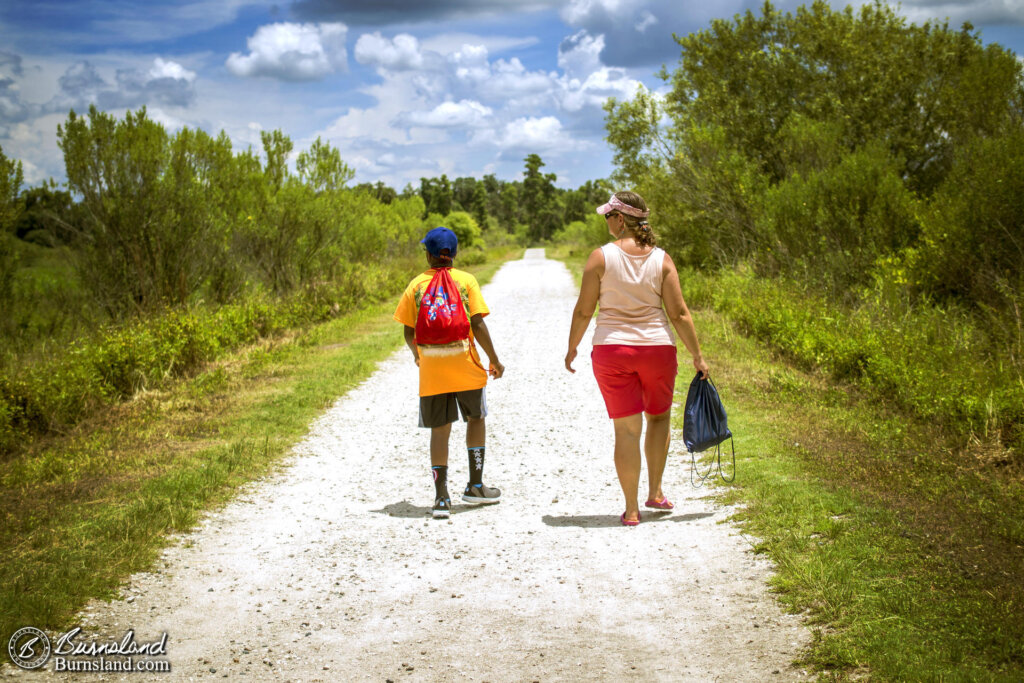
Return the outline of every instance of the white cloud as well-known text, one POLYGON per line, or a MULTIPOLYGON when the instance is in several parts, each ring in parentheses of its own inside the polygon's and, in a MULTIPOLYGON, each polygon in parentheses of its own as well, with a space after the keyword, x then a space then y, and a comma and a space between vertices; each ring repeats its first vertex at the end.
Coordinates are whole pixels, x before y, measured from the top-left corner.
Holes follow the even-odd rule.
POLYGON ((248 55, 233 53, 227 58, 226 65, 233 74, 243 77, 266 77, 288 81, 320 80, 331 73, 347 71, 347 53, 345 45, 348 27, 340 23, 308 24, 277 23, 261 26, 247 41, 248 55))
POLYGON ((517 57, 509 60, 500 59, 493 62, 487 62, 486 55, 479 46, 465 46, 455 61, 457 65, 454 75, 461 83, 463 87, 469 88, 483 99, 492 99, 498 101, 513 101, 524 98, 529 99, 532 106, 539 106, 542 102, 535 99, 539 96, 543 100, 547 99, 550 106, 551 101, 548 96, 556 85, 557 79, 555 75, 539 71, 528 71, 517 57))
POLYGON ((395 71, 419 69, 423 64, 423 58, 416 38, 408 34, 397 34, 392 41, 382 36, 379 32, 361 35, 356 44, 354 52, 354 56, 359 63, 395 71))
POLYGON ((584 78, 603 66, 600 59, 600 53, 604 49, 605 39, 603 35, 593 36, 582 30, 565 39, 559 47, 558 62, 559 67, 571 78, 584 78))
POLYGON ((46 112, 65 112, 69 109, 84 109, 90 104, 95 104, 102 109, 132 108, 147 105, 160 105, 176 107, 187 107, 194 103, 196 73, 187 69, 177 62, 156 57, 147 72, 137 68, 122 68, 115 71, 114 84, 109 84, 89 61, 81 61, 71 65, 58 80, 59 92, 40 109, 46 112))
MULTIPOLYGON (((958 28, 964 21, 969 21, 976 26, 982 24, 1024 24, 1024 3, 1019 0, 949 0, 942 1, 928 0, 904 0, 900 2, 886 2, 899 13, 915 23, 923 23, 929 20, 945 21, 948 17, 951 27, 958 28)), ((858 0, 855 5, 873 4, 862 0, 858 0)))
POLYGON ((528 152, 546 152, 565 149, 569 146, 576 146, 580 143, 568 139, 563 130, 560 120, 552 115, 542 117, 526 117, 518 118, 506 124, 497 137, 489 139, 479 136, 474 140, 482 142, 491 142, 504 150, 528 152))
POLYGON ((478 128, 487 125, 493 113, 491 109, 475 101, 464 100, 457 102, 445 101, 429 112, 411 112, 400 117, 400 121, 403 125, 443 128, 478 128))
POLYGON ((524 37, 502 36, 486 36, 464 33, 446 33, 432 36, 421 41, 421 47, 425 50, 433 51, 443 55, 449 55, 459 51, 467 45, 481 46, 490 53, 495 54, 504 52, 514 49, 530 47, 539 43, 539 38, 532 36, 524 37))
POLYGON ((641 33, 646 32, 646 29, 657 23, 657 19, 651 12, 644 10, 640 12, 635 24, 634 25, 635 30, 641 33))
POLYGON ((154 60, 154 64, 149 73, 149 78, 153 80, 166 78, 191 82, 195 80, 196 73, 185 68, 181 65, 173 61, 166 61, 158 57, 154 60))
POLYGON ((588 75, 582 83, 575 79, 563 79, 564 89, 560 95, 561 106, 567 111, 576 112, 588 107, 603 112, 602 106, 609 97, 615 97, 620 100, 632 98, 641 82, 628 77, 622 69, 602 67, 588 75))

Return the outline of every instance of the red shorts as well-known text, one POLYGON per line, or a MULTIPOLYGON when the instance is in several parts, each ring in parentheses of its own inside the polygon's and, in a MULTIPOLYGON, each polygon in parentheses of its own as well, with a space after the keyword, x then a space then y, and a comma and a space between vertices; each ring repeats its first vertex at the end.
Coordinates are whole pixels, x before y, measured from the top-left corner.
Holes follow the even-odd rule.
POLYGON ((594 345, 591 355, 593 370, 611 419, 625 417, 643 412, 654 415, 663 413, 671 408, 677 370, 676 346, 667 346, 594 345))

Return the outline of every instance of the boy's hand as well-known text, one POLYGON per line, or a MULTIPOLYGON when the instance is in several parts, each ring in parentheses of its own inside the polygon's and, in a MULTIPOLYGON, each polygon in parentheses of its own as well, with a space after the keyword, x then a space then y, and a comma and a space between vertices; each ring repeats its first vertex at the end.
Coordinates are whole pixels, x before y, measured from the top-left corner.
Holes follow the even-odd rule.
POLYGON ((503 365, 498 361, 491 361, 489 368, 489 373, 492 377, 496 379, 502 377, 505 369, 503 365))

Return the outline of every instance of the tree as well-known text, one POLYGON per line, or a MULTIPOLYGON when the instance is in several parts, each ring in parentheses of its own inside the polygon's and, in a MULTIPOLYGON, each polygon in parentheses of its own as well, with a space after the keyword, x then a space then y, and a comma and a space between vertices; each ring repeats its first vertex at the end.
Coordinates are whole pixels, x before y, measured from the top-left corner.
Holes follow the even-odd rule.
POLYGON ((14 225, 14 233, 20 239, 48 246, 70 243, 74 238, 74 226, 78 221, 74 216, 77 208, 69 192, 60 190, 53 179, 38 186, 24 190, 20 198, 23 210, 14 225))
POLYGON ((5 156, 0 146, 0 230, 9 231, 14 224, 21 210, 20 204, 18 199, 23 178, 23 169, 20 161, 10 160, 5 156))
POLYGON ((447 177, 444 173, 436 184, 436 190, 433 197, 434 203, 430 208, 431 212, 439 213, 443 215, 447 215, 452 211, 453 195, 451 184, 447 177))
POLYGON ((482 226, 486 226, 489 218, 488 205, 488 197, 486 187, 484 183, 480 182, 475 184, 474 193, 471 204, 471 211, 477 223, 482 226))
POLYGON ((470 211, 473 206, 477 183, 476 179, 471 177, 458 177, 452 185, 453 205, 455 209, 463 211, 470 211))
POLYGON ((557 178, 556 174, 541 174, 540 169, 545 165, 538 154, 530 154, 524 159, 525 169, 523 182, 522 201, 530 239, 536 241, 550 238, 556 231, 562 227, 561 212, 554 183, 557 178))
POLYGON ((348 196, 345 186, 354 176, 354 172, 341 158, 339 151, 318 138, 309 148, 296 157, 296 174, 291 174, 285 162, 293 146, 292 141, 280 131, 262 133, 265 161, 262 167, 252 154, 244 156, 241 162, 249 178, 242 183, 254 193, 240 203, 249 208, 240 230, 246 252, 274 293, 284 293, 321 278, 330 279, 336 273, 346 240, 342 219, 350 226, 363 220, 347 205, 348 196))
POLYGON ((58 127, 58 142, 63 152, 69 189, 81 197, 85 218, 80 226, 76 265, 83 281, 103 308, 116 317, 132 311, 144 311, 186 302, 203 284, 212 271, 225 260, 226 230, 224 168, 232 162, 230 142, 224 133, 215 140, 204 132, 183 129, 172 138, 160 124, 147 118, 145 109, 127 113, 122 121, 91 106, 87 120, 72 111, 64 124, 58 127))
POLYGON ((21 209, 18 196, 23 177, 21 161, 8 160, 0 147, 0 318, 5 322, 11 318, 9 308, 12 299, 14 274, 17 264, 15 249, 15 240, 12 234, 13 227, 21 209))

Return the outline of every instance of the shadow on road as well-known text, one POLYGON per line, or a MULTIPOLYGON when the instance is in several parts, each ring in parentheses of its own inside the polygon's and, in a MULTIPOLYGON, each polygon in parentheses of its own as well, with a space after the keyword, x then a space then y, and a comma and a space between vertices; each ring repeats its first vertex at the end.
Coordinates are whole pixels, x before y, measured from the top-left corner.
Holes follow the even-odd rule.
MULTIPOLYGON (((576 515, 558 516, 544 515, 542 521, 549 526, 558 527, 615 527, 622 526, 619 517, 614 515, 576 515)), ((652 522, 688 522, 713 516, 714 513, 707 512, 673 515, 667 512, 655 512, 644 510, 641 514, 641 524, 652 522)))
MULTIPOLYGON (((370 511, 373 513, 382 514, 392 517, 418 519, 431 517, 431 507, 415 505, 405 500, 398 502, 389 504, 380 509, 370 511)), ((475 511, 484 508, 493 506, 458 504, 453 500, 453 504, 451 510, 452 515, 475 511)))

